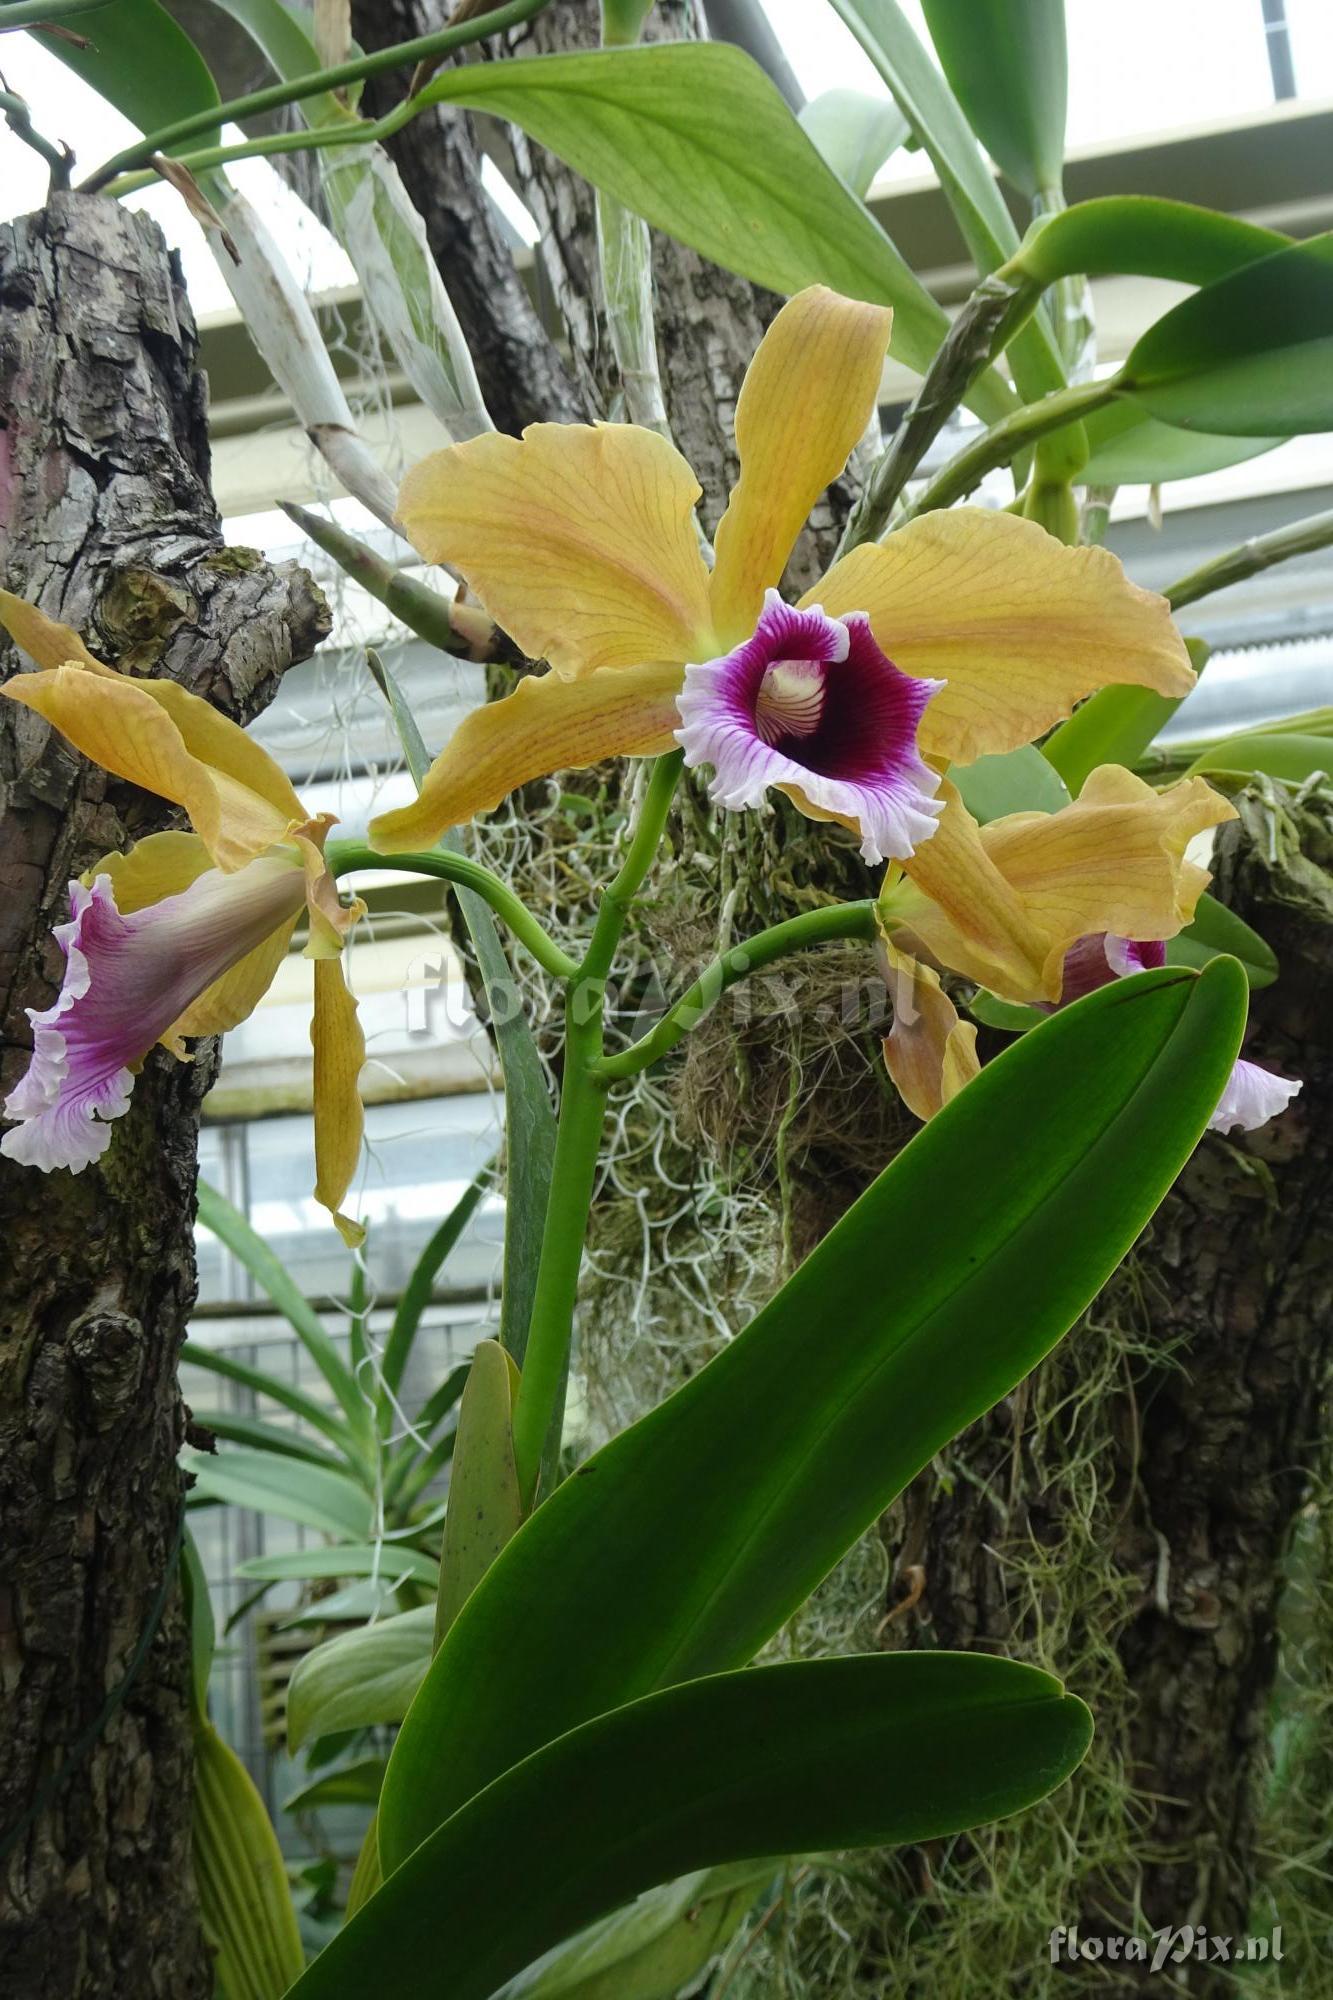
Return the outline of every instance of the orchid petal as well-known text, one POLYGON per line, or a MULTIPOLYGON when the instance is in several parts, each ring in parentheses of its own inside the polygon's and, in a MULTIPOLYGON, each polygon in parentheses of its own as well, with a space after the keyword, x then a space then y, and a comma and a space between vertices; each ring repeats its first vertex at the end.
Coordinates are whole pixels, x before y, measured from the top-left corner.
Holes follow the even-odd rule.
POLYGON ((937 964, 948 966, 1014 1002, 1057 1002, 1061 996, 1066 952, 1085 935, 1106 931, 1128 939, 1157 940, 1173 937, 1190 921, 1209 874, 1186 859, 1187 844, 1197 833, 1236 816, 1233 808, 1201 779, 1186 780, 1159 793, 1117 765, 1092 772, 1078 800, 1054 814, 1017 814, 978 826, 951 785, 942 787, 947 804, 935 837, 905 864, 912 887, 894 892, 889 910, 937 964))
POLYGON ((681 728, 676 732, 688 766, 712 765, 709 795, 732 811, 757 807, 771 787, 785 792, 808 817, 841 822, 859 833, 867 862, 906 856, 934 833, 939 777, 916 753, 917 727, 938 685, 907 678, 881 653, 863 616, 833 621, 816 606, 795 610, 769 589, 755 631, 740 646, 715 660, 687 666, 679 702, 681 728))
POLYGON ((42 715, 80 751, 112 773, 183 807, 219 868, 238 869, 285 836, 291 822, 304 820, 304 811, 283 771, 259 745, 207 703, 171 682, 129 679, 107 670, 96 674, 76 665, 64 665, 52 670, 17 676, 0 691, 42 715))
POLYGON ((364 1240, 365 1228, 340 1211, 358 1164, 364 1127, 364 1114, 357 1083, 367 1054, 355 1000, 348 988, 341 960, 325 957, 314 960, 314 1005, 311 1033, 313 1052, 314 1138, 316 1169, 315 1199, 328 1209, 345 1243, 354 1248, 364 1240))
POLYGON ((383 852, 403 852, 430 847, 445 830, 497 805, 518 786, 561 769, 586 767, 612 755, 656 755, 673 747, 681 669, 672 664, 604 669, 573 682, 549 674, 524 678, 512 694, 467 715, 427 773, 419 798, 407 807, 380 816, 370 826, 370 843, 383 852))
MULTIPOLYGON (((63 1165, 77 1172, 101 1156, 109 1142, 109 1123, 128 1109, 135 1071, 158 1040, 168 1039, 195 1002, 298 912, 305 899, 301 874, 288 858, 264 856, 231 876, 210 868, 177 894, 125 914, 118 907, 109 873, 98 874, 91 887, 71 884, 72 920, 54 933, 67 958, 60 994, 47 1010, 28 1010, 34 1036, 32 1063, 5 1103, 6 1116, 21 1122, 0 1140, 0 1153, 46 1170, 63 1165)), ((121 872, 133 880, 130 856, 121 872)))
POLYGON ((1196 679, 1165 599, 1129 582, 1118 560, 1103 548, 1068 548, 1031 520, 974 507, 925 514, 878 544, 865 544, 837 563, 806 596, 833 615, 865 611, 881 648, 904 672, 947 682, 924 718, 920 741, 924 755, 964 763, 1027 745, 1071 712, 1076 702, 1104 685, 1129 682, 1175 698, 1187 693, 1196 679))
POLYGON ((1251 1131, 1258 1129, 1285 1110, 1303 1087, 1300 1081, 1287 1079, 1244 1059, 1237 1059, 1226 1088, 1208 1127, 1224 1133, 1237 1129, 1251 1131))
POLYGON ((40 668, 52 670, 64 664, 77 664, 89 671, 104 676, 114 672, 91 654, 81 636, 72 628, 53 620, 36 607, 7 591, 0 590, 0 623, 17 645, 33 659, 40 668))
POLYGON ((888 980, 893 1006, 893 1024, 884 1044, 885 1061, 895 1085, 908 1108, 921 1120, 928 1121, 980 1072, 974 1024, 962 1021, 933 969, 904 953, 885 936, 881 941, 888 969, 888 980))
POLYGON ((562 678, 649 661, 683 662, 701 651, 700 636, 708 627, 708 582, 692 514, 701 490, 685 460, 662 436, 634 426, 537 424, 519 439, 491 433, 433 454, 410 472, 400 492, 399 513, 416 548, 430 561, 448 562, 460 572, 497 622, 532 659, 546 659, 562 678))
POLYGON ((892 322, 891 310, 849 300, 817 285, 791 299, 774 319, 752 360, 737 402, 735 432, 741 474, 718 528, 711 596, 713 620, 722 648, 735 646, 755 627, 767 588, 776 585, 812 507, 843 468, 874 414, 892 322))

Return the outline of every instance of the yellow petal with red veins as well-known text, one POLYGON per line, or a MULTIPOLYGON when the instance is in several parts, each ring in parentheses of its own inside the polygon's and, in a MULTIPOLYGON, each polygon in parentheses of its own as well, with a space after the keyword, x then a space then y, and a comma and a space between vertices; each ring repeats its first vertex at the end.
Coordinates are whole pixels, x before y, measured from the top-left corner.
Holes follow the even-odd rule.
POLYGON ((1175 698, 1188 693, 1196 678, 1164 598, 1130 583, 1117 559, 1103 548, 1067 548, 1033 521, 974 507, 926 514, 878 544, 864 545, 836 564, 802 602, 819 602, 831 616, 865 610, 881 648, 905 673, 947 681, 928 707, 918 734, 923 754, 964 764, 1027 744, 1070 714, 1076 702, 1105 685, 1129 682, 1175 698))
POLYGON ((7 591, 0 590, 0 623, 19 647, 43 669, 54 669, 62 664, 75 663, 94 673, 105 675, 113 672, 91 654, 80 635, 70 627, 53 620, 36 607, 7 591))
POLYGON ((444 831, 496 806, 519 785, 566 768, 583 768, 615 755, 654 755, 672 749, 679 718, 675 703, 682 677, 679 666, 656 664, 603 670, 573 682, 550 674, 525 678, 510 696, 473 711, 465 718, 427 774, 419 797, 412 805, 380 816, 370 825, 370 843, 382 852, 405 852, 430 847, 444 831))
POLYGON ((365 1059, 365 1043, 354 999, 347 986, 340 958, 317 958, 314 963, 314 1012, 312 1020, 314 1128, 316 1174, 315 1199, 328 1209, 345 1243, 355 1248, 365 1239, 364 1227, 340 1212, 359 1160, 365 1120, 357 1082, 365 1059))
POLYGON ((1159 793, 1118 765, 1094 770, 1078 799, 1055 814, 1018 814, 978 827, 951 786, 943 787, 948 802, 937 833, 904 866, 912 888, 893 892, 887 908, 934 959, 1015 1002, 1059 1000, 1065 952, 1082 936, 1105 932, 1137 940, 1171 939, 1189 922, 1210 874, 1186 858, 1187 843, 1198 833, 1236 816, 1233 807, 1201 779, 1188 779, 1159 793))
POLYGON ((264 750, 202 700, 165 681, 135 681, 113 673, 93 674, 78 666, 63 665, 54 670, 18 676, 5 685, 2 693, 42 714, 74 747, 112 773, 183 807, 218 867, 233 871, 284 837, 293 820, 301 821, 305 814, 287 778, 264 750))
POLYGON ((976 1027, 960 1018, 934 970, 900 950, 886 937, 881 940, 889 972, 888 982, 893 1006, 893 1024, 884 1044, 885 1061, 895 1085, 911 1112, 927 1122, 981 1070, 976 1054, 976 1027))
POLYGON ((708 657, 708 582, 692 514, 701 488, 676 448, 657 434, 634 426, 537 424, 519 439, 491 433, 434 454, 409 473, 400 492, 399 514, 415 546, 428 560, 447 562, 460 572, 497 622, 532 659, 545 659, 564 678, 654 660, 684 661, 708 657))
POLYGON ((776 586, 809 513, 829 484, 840 475, 875 410, 892 321, 891 310, 848 300, 820 285, 797 294, 777 315, 756 352, 740 392, 734 426, 741 473, 716 535, 716 562, 711 589, 713 621, 722 651, 739 643, 755 629, 766 587, 776 586))

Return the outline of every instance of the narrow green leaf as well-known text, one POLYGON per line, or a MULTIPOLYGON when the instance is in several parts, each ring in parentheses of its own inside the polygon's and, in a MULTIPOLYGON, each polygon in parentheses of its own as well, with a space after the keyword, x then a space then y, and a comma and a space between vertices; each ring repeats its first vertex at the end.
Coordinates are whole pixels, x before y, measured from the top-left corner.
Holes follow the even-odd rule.
POLYGON ((348 1417, 356 1434, 365 1433, 369 1416, 366 1400, 326 1329, 319 1314, 298 1287, 277 1255, 252 1227, 246 1218, 218 1191, 201 1179, 198 1185, 198 1217, 242 1263, 277 1310, 288 1320, 348 1417))
POLYGON ((1089 996, 1012 1045, 908 1145, 747 1330, 673 1396, 585 1462, 524 1524, 458 1616, 400 1735, 385 1789, 379 1836, 387 1869, 517 1758, 590 1717, 665 1684, 748 1662, 935 1452, 1023 1378, 1085 1308, 1154 1211, 1212 1114, 1239 1046, 1248 994, 1241 968, 1220 959, 1195 980, 1178 972, 1146 973, 1089 996))
POLYGON ((296 1666, 288 1689, 287 1714, 288 1746, 293 1754, 310 1740, 331 1734, 401 1720, 423 1679, 431 1658, 435 1612, 431 1605, 395 1615, 327 1641, 304 1656, 296 1666))
POLYGON ((1333 233, 1279 250, 1207 285, 1157 321, 1134 345, 1120 378, 1124 392, 1151 415, 1185 429, 1263 438, 1324 431, 1333 427, 1333 233))
POLYGON ((376 1806, 388 1759, 372 1756, 338 1768, 297 1789, 282 1801, 282 1810, 288 1814, 338 1806, 376 1806))
POLYGON ((1279 967, 1276 955, 1266 941, 1232 910, 1210 894, 1206 893, 1200 898, 1192 924, 1167 945, 1168 962, 1200 969, 1221 954, 1237 958, 1244 968, 1250 987, 1255 990, 1271 985, 1278 978, 1279 967))
POLYGON ((372 1500, 366 1490, 342 1472, 276 1455, 269 1451, 235 1449, 212 1456, 187 1448, 181 1454, 181 1464, 195 1476, 196 1494, 293 1520, 354 1543, 363 1543, 371 1536, 372 1500))
MULTIPOLYGON (((396 1393, 424 1312, 431 1299, 437 1275, 457 1245, 491 1181, 493 1163, 488 1161, 433 1233, 413 1267, 403 1291, 384 1348, 381 1368, 384 1384, 389 1391, 396 1393)), ((389 1421, 392 1406, 386 1397, 381 1420, 389 1421)))
POLYGON ((477 1344, 459 1412, 457 1438, 453 1454, 437 1600, 436 1644, 443 1638, 469 1596, 522 1523, 523 1513, 512 1436, 512 1404, 519 1373, 500 1343, 484 1339, 477 1344))
POLYGON ((343 1468, 345 1461, 328 1450, 305 1439, 297 1432, 243 1413, 192 1407, 192 1421, 226 1442, 338 1470, 343 1468))
POLYGON ((296 1987, 296 2000, 342 2000, 350 1993, 387 1989, 408 2000, 438 1993, 440 1965, 447 1964, 449 2000, 483 2000, 548 1947, 627 1898, 688 1868, 746 1860, 762 1852, 805 1852, 937 1839, 1023 1809, 1061 1784, 1085 1754, 1092 1730, 1088 1710, 1045 1673, 987 1655, 917 1652, 779 1665, 685 1683, 595 1718, 513 1768, 425 1841, 319 1957, 296 1987), (497 1921, 497 1886, 510 1879, 521 1854, 522 1884, 497 1921), (532 1830, 555 1822, 559 1837, 535 1841, 532 1830))
POLYGON ((923 13, 944 73, 975 134, 1010 182, 1029 199, 1061 187, 1067 96, 1067 57, 1063 0, 923 0, 923 13))
POLYGON ((1026 745, 1012 752, 982 757, 970 765, 950 768, 949 776, 972 815, 981 824, 1009 814, 1029 811, 1056 812, 1070 803, 1070 793, 1050 761, 1035 746, 1026 745))
POLYGON ((866 196, 876 175, 887 159, 908 139, 910 127, 892 100, 851 89, 835 87, 808 101, 798 115, 800 124, 831 169, 863 200, 866 196))
POLYGON ((813 283, 895 309, 892 352, 922 373, 947 331, 947 320, 866 208, 832 172, 764 72, 742 51, 726 43, 683 42, 452 68, 433 80, 419 101, 456 103, 509 120, 558 155, 590 182, 717 263, 778 292, 791 294, 813 283))
MULTIPOLYGON (((146 134, 158 130, 172 119, 205 113, 222 101, 207 64, 188 35, 157 0, 117 0, 113 11, 89 22, 84 45, 55 36, 41 36, 41 44, 146 134)), ((220 125, 199 133, 201 148, 218 144, 220 125)))
MULTIPOLYGON (((286 5, 284 0, 212 0, 251 36, 278 78, 286 82, 317 73, 324 67, 314 46, 309 12, 303 21, 295 6, 286 5)), ((315 127, 331 121, 346 122, 347 110, 328 92, 301 101, 301 113, 306 123, 315 127)))
POLYGON ((275 1581, 378 1576, 392 1579, 407 1576, 434 1587, 438 1576, 438 1563, 422 1551, 391 1543, 364 1543, 302 1549, 251 1558, 236 1564, 236 1575, 259 1580, 275 1581))
POLYGON ((354 1440, 346 1421, 282 1378, 240 1362, 228 1350, 211 1348, 196 1341, 187 1341, 182 1350, 181 1361, 238 1383, 255 1393, 270 1399, 295 1414, 336 1443, 350 1458, 354 1451, 354 1440))

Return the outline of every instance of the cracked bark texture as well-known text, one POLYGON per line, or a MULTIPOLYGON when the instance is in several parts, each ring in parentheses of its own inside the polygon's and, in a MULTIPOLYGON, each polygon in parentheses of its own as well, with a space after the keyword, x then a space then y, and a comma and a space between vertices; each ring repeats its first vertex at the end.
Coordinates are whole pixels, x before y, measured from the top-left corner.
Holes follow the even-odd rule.
MULTIPOLYGON (((1102 1521, 1110 1564, 1106 1595, 1089 1613, 1112 1628, 1130 1701, 1117 1741, 1144 1819, 1135 1844, 1136 1874, 1082 1869, 1076 1906, 1058 1915, 1093 1936, 1193 1923, 1215 1936, 1246 1934, 1261 1866, 1255 1843, 1268 1765, 1280 1598, 1290 1537, 1321 1457, 1323 1409, 1333 1351, 1333 1023, 1327 1001, 1333 970, 1333 793, 1289 805, 1276 794, 1242 796, 1240 823, 1222 829, 1214 890, 1274 945, 1281 979, 1253 999, 1247 1055, 1305 1084, 1293 1107, 1259 1133, 1204 1139, 1126 1269, 1050 1362, 1055 1402, 1095 1379, 1107 1329, 1141 1317, 1150 1351, 1129 1360, 1114 1402, 1115 1443, 1102 1521)), ((1031 1423, 1032 1383, 963 1436, 941 1461, 948 1482, 923 1474, 900 1516, 899 1565, 915 1564, 925 1592, 896 1626, 905 1643, 1029 1653, 1041 1643, 1030 1597, 1015 1585, 1011 1561, 1064 1541, 1070 1497, 1060 1452, 1031 1423)), ((1147 1969, 1089 1964, 1067 1971, 1068 1988, 1102 1996, 1163 1989, 1147 1969)), ((1173 1991, 1219 2000, 1238 1989, 1217 1961, 1173 1966, 1173 1991)), ((1291 1976, 1303 1992, 1316 1968, 1296 1966, 1291 1976)))
MULTIPOLYGON (((43 1175, 0 1158, 0 1205, 6 1254, 0 1273, 0 1981, 0 1991, 27 2000, 201 2000, 212 1988, 190 1867, 190 1742, 187 1638, 175 1568, 184 1485, 175 1461, 184 1422, 175 1362, 196 1287, 192 1232, 199 1105, 212 1075, 210 1056, 183 1066, 160 1050, 149 1057, 105 1159, 79 1175, 43 1175)), ((304 572, 224 547, 210 491, 203 385, 181 279, 154 224, 102 198, 59 194, 46 210, 0 229, 0 581, 85 633, 94 651, 128 671, 169 675, 243 722, 270 701, 282 673, 327 634, 328 610, 304 572)), ((3 1000, 2 1091, 26 1068, 31 1037, 24 1009, 50 1005, 63 963, 50 928, 68 914, 67 883, 105 852, 176 821, 170 809, 77 757, 28 709, 0 702, 0 996, 3 1000)), ((26 666, 9 647, 0 656, 6 675, 26 666)))

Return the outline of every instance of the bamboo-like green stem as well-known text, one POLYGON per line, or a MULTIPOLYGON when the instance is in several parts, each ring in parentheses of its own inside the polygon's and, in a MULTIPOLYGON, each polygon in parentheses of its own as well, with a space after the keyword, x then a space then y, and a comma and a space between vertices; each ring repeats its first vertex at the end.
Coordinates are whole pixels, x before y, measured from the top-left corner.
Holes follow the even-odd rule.
POLYGON ((825 942, 861 938, 871 942, 875 935, 875 903, 869 900, 818 908, 787 920, 726 951, 711 963, 643 1038, 624 1050, 602 1059, 595 1067, 596 1078, 607 1083, 631 1078, 670 1052, 693 1030, 729 988, 786 955, 825 942))
POLYGON ((1247 541, 1205 563, 1171 586, 1165 593, 1174 612, 1210 594, 1233 585, 1291 558, 1318 551, 1333 543, 1333 509, 1307 517, 1247 541))
POLYGON ((325 852, 331 872, 339 876, 364 869, 391 869, 432 876, 476 893, 488 904, 545 971, 559 979, 572 979, 579 970, 575 962, 555 941, 513 890, 498 876, 482 864, 462 854, 437 849, 429 852, 382 854, 364 844, 348 841, 329 841, 325 852))
POLYGON ((1051 432, 1080 421, 1083 417, 1113 401, 1119 390, 1119 377, 1070 386, 1023 407, 993 426, 946 465, 903 517, 903 521, 951 505, 971 492, 990 471, 1008 463, 1023 450, 1051 432))
MULTIPOLYGON (((81 186, 82 192, 98 191, 120 174, 143 165, 157 152, 173 152, 181 142, 229 122, 238 122, 313 96, 336 90, 382 72, 448 54, 531 19, 547 5, 549 0, 508 0, 506 4, 453 27, 443 29, 287 82, 278 83, 179 120, 147 135, 104 163, 81 186)), ((399 117, 408 110, 409 101, 390 117, 399 117)))
POLYGON ((604 893, 588 950, 566 988, 566 1033, 559 1122, 533 1308, 519 1389, 513 1411, 513 1448, 521 1498, 526 1512, 538 1497, 544 1462, 549 1464, 558 1443, 578 1282, 605 1117, 606 1085, 595 1072, 603 1052, 606 983, 628 913, 657 852, 682 764, 679 751, 656 760, 623 863, 604 893))
POLYGON ((278 506, 301 531, 339 565, 340 569, 426 642, 452 655, 478 659, 490 656, 496 635, 492 621, 477 609, 455 604, 391 563, 326 517, 293 503, 278 501, 278 506))
POLYGON ((16 4, 0 5, 0 33, 29 26, 41 26, 64 18, 94 11, 109 4, 109 0, 16 0, 16 4))

